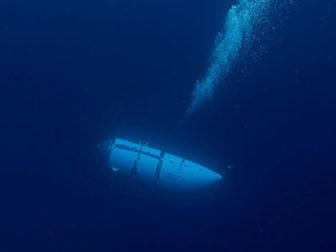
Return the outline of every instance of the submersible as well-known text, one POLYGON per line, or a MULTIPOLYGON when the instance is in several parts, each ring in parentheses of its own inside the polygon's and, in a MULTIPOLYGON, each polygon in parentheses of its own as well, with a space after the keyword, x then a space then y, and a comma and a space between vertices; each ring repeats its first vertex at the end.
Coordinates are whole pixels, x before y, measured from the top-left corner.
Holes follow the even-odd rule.
POLYGON ((209 186, 221 180, 222 176, 219 174, 197 163, 191 161, 165 152, 160 150, 149 147, 147 145, 135 143, 124 139, 116 138, 118 139, 105 141, 100 147, 104 154, 107 166, 112 169, 115 173, 140 181, 155 185, 162 188, 171 189, 184 190, 202 188, 209 186))

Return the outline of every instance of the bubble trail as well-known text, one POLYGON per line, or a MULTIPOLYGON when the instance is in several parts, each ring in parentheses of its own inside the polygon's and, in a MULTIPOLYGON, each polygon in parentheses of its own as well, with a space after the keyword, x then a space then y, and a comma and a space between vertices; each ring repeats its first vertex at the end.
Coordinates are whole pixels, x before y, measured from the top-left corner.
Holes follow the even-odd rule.
MULTIPOLYGON (((242 53, 251 45, 253 41, 257 40, 258 36, 257 28, 268 23, 268 19, 271 8, 275 7, 271 5, 274 0, 238 0, 237 4, 232 6, 227 15, 223 31, 218 34, 217 37, 210 61, 210 64, 203 79, 196 82, 192 95, 191 101, 186 111, 186 116, 188 117, 196 112, 205 104, 211 100, 218 85, 226 80, 230 73, 234 65, 238 60, 242 53)), ((259 32, 260 34, 264 32, 259 32)))

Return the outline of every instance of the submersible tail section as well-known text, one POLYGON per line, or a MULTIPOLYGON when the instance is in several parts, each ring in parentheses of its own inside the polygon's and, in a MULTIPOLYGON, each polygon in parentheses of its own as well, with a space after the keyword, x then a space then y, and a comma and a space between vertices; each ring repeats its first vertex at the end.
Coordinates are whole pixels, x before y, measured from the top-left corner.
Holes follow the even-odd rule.
POLYGON ((140 144, 117 138, 114 141, 110 140, 101 145, 107 159, 107 165, 115 172, 135 179, 141 181, 154 184, 162 188, 183 190, 186 189, 195 189, 205 187, 215 183, 220 180, 221 180, 222 176, 215 172, 201 165, 183 158, 140 144))

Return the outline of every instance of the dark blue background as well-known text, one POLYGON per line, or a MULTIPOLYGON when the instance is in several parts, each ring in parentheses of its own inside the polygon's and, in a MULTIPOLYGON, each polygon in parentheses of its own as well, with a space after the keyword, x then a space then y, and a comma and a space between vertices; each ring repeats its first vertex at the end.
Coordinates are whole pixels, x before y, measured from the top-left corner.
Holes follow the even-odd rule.
POLYGON ((1 127, 2 137, 0 191, 0 251, 335 251, 336 136, 335 15, 335 1, 298 0, 285 21, 270 37, 268 53, 255 64, 245 66, 249 73, 244 74, 236 68, 227 84, 219 90, 213 103, 185 122, 180 123, 194 84, 204 73, 216 33, 221 29, 225 15, 233 1, 202 1, 198 0, 160 1, 111 0, 97 1, 42 1, 0 0, 0 43, 1 127), (229 164, 232 168, 226 174, 222 185, 212 191, 185 195, 163 192, 126 183, 118 179, 105 167, 96 147, 104 138, 119 136, 135 140, 148 140, 152 145, 206 164, 224 173, 229 164))

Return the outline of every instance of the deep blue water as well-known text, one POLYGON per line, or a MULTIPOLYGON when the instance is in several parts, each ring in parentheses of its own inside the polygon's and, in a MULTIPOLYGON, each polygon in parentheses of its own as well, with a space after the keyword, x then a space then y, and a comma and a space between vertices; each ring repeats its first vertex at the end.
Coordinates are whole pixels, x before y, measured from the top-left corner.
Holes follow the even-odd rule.
POLYGON ((336 43, 336 4, 332 1, 295 0, 289 14, 266 41, 268 51, 257 62, 236 68, 225 85, 218 89, 213 101, 188 120, 181 122, 196 79, 201 79, 207 66, 214 39, 222 28, 226 13, 234 1, 215 0, 211 1, 190 0, 152 1, 129 0, 77 1, 44 1, 0 0, 0 65, 2 154, 0 185, 0 251, 318 251, 335 251, 336 177, 335 145, 336 135, 336 79, 335 75, 336 43), (138 140, 147 140, 152 145, 206 164, 225 174, 222 185, 210 191, 186 194, 159 191, 119 180, 103 164, 96 145, 106 138, 117 136, 138 140))

